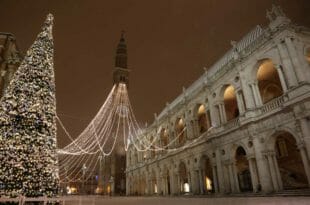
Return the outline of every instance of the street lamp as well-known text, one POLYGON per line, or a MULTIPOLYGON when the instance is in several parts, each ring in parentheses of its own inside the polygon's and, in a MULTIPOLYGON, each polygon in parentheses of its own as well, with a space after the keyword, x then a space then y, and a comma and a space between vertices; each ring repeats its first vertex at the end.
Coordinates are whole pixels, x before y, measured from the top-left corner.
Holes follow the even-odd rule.
POLYGON ((110 195, 111 197, 114 191, 114 178, 115 177, 111 176, 109 181, 110 185, 110 195))
POLYGON ((85 164, 85 162, 82 167, 82 179, 83 181, 82 186, 83 194, 86 194, 85 187, 85 175, 87 168, 85 164))

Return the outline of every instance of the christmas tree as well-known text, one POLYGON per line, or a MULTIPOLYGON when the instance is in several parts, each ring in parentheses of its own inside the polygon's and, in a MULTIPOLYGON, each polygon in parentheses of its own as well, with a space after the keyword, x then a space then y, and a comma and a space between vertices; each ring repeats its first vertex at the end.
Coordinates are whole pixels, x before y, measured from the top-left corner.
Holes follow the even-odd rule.
POLYGON ((52 36, 53 16, 49 14, 37 38, 28 51, 18 70, 17 70, 4 95, 0 102, 0 195, 5 195, 13 197, 20 195, 29 196, 53 196, 57 194, 59 189, 59 185, 58 162, 56 148, 56 110, 55 87, 53 64, 53 40, 52 36))

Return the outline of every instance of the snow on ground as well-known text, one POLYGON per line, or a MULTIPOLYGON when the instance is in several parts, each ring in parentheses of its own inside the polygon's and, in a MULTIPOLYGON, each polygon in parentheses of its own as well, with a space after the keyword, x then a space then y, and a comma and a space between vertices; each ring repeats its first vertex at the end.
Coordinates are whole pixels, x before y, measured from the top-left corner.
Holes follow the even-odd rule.
POLYGON ((69 199, 65 201, 65 205, 175 205, 237 205, 292 205, 310 205, 310 197, 245 197, 241 198, 237 197, 225 198, 196 198, 174 197, 89 197, 91 196, 81 197, 78 196, 74 197, 66 198, 69 199))

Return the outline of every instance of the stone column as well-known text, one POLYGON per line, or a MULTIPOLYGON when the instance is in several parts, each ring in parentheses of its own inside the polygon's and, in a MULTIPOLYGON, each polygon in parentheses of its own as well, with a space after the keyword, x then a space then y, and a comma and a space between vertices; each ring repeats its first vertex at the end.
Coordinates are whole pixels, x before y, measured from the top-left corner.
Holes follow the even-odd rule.
POLYGON ((221 119, 222 124, 225 124, 227 121, 226 113, 225 109, 224 102, 220 102, 222 103, 219 103, 219 107, 221 119))
POLYGON ((192 190, 193 194, 199 194, 199 181, 198 170, 194 170, 194 168, 192 172, 191 171, 192 181, 191 179, 192 183, 192 190))
POLYGON ((148 172, 146 175, 146 195, 150 195, 150 180, 148 176, 149 176, 148 172))
POLYGON ((198 119, 195 118, 193 121, 195 129, 195 137, 199 137, 201 135, 199 125, 198 119))
POLYGON ((251 175, 252 186, 253 188, 253 192, 257 192, 258 190, 257 191, 258 183, 258 179, 257 175, 256 168, 254 160, 256 160, 252 157, 248 157, 249 166, 251 175))
POLYGON ((161 182, 161 174, 158 172, 156 172, 156 177, 157 191, 158 194, 161 194, 162 189, 161 182))
POLYGON ((224 164, 223 167, 224 183, 224 192, 227 193, 232 192, 231 187, 231 183, 229 173, 228 165, 226 164, 224 164))
POLYGON ((287 86, 286 82, 282 69, 279 65, 275 65, 276 70, 277 68, 277 73, 278 73, 281 84, 281 86, 283 90, 284 94, 287 90, 287 86))
POLYGON ((241 74, 240 72, 240 81, 242 89, 244 96, 245 101, 246 109, 253 109, 255 108, 254 95, 251 91, 250 85, 248 84, 246 79, 247 79, 242 72, 241 74))
POLYGON ((186 128, 186 132, 185 130, 186 136, 186 141, 190 139, 194 138, 195 134, 195 131, 193 127, 192 127, 190 122, 192 121, 190 120, 195 120, 190 116, 189 116, 187 108, 185 110, 185 115, 184 113, 185 118, 184 120, 186 128))
POLYGON ((221 160, 220 151, 219 149, 216 149, 216 158, 217 174, 218 178, 219 190, 220 193, 224 193, 225 191, 224 180, 224 176, 222 166, 221 160))
POLYGON ((269 172, 269 168, 268 163, 265 157, 262 152, 264 151, 264 144, 263 139, 260 139, 260 137, 256 136, 253 139, 253 143, 255 151, 255 154, 258 172, 259 180, 261 185, 262 191, 267 193, 273 191, 273 188, 271 176, 269 172))
POLYGON ((217 193, 219 192, 218 187, 217 173, 216 169, 216 165, 214 165, 213 167, 212 165, 213 180, 214 191, 217 193))
POLYGON ((239 91, 236 91, 236 95, 238 107, 240 114, 242 114, 246 111, 245 110, 243 99, 241 90, 237 90, 239 91))
POLYGON ((164 176, 162 178, 162 191, 163 195, 167 195, 167 178, 168 177, 164 176))
POLYGON ((176 178, 174 173, 172 172, 174 171, 171 171, 170 178, 170 187, 171 193, 172 195, 176 194, 176 178))
POLYGON ((231 192, 236 193, 235 185, 235 181, 233 171, 232 165, 233 167, 233 165, 234 164, 230 163, 227 165, 229 173, 230 186, 231 192))
POLYGON ((189 192, 193 193, 193 187, 191 175, 191 171, 188 171, 187 176, 188 178, 189 192))
POLYGON ((214 105, 210 106, 210 112, 211 122, 211 126, 215 126, 215 125, 219 126, 221 124, 220 119, 220 115, 218 106, 216 104, 212 104, 214 105))
POLYGON ((275 166, 277 179, 279 188, 279 190, 283 190, 283 184, 280 171, 278 165, 277 158, 276 160, 276 156, 274 153, 272 157, 273 158, 273 162, 275 166))
POLYGON ((255 101, 256 107, 259 107, 263 105, 260 93, 258 87, 257 82, 255 82, 251 84, 251 87, 255 101))
POLYGON ((263 105, 262 97, 259 90, 258 84, 257 80, 254 84, 254 90, 255 90, 258 102, 257 102, 259 106, 263 105))
POLYGON ((300 152, 304 167, 308 182, 308 186, 310 187, 310 171, 309 160, 308 160, 304 145, 302 144, 301 143, 298 147, 300 152))
POLYGON ((283 70, 287 80, 288 86, 290 88, 298 85, 298 83, 295 71, 290 58, 286 47, 280 42, 278 42, 277 45, 280 56, 282 60, 284 70, 283 70))
POLYGON ((204 169, 202 169, 202 182, 203 186, 202 186, 204 194, 205 193, 207 193, 207 189, 205 183, 206 170, 204 169))
POLYGON ((286 45, 288 49, 289 56, 291 57, 291 61, 295 69, 295 71, 299 81, 301 82, 306 81, 306 76, 302 69, 302 65, 299 60, 296 50, 295 45, 293 43, 291 38, 290 37, 286 37, 285 40, 286 45))
POLYGON ((218 106, 219 115, 220 123, 221 125, 225 123, 223 120, 224 116, 223 117, 223 112, 221 104, 220 103, 216 106, 218 106))
POLYGON ((149 181, 149 195, 153 195, 154 193, 154 180, 156 179, 151 178, 149 181))
POLYGON ((308 159, 310 159, 310 129, 310 125, 307 119, 306 118, 302 118, 301 120, 300 118, 300 124, 301 130, 303 137, 303 138, 305 145, 306 151, 308 155, 308 159))
POLYGON ((265 155, 267 155, 267 158, 268 162, 271 175, 272 181, 273 186, 275 191, 279 191, 278 181, 276 173, 276 170, 273 162, 272 153, 269 152, 265 155))
POLYGON ((236 162, 233 162, 232 166, 234 179, 234 183, 236 192, 240 192, 239 182, 238 178, 238 174, 236 168, 236 162))
POLYGON ((179 196, 181 193, 181 185, 182 187, 182 191, 183 189, 183 185, 181 181, 181 179, 179 173, 177 175, 177 192, 179 196))
POLYGON ((130 194, 130 183, 132 183, 130 180, 128 173, 126 175, 126 196, 129 196, 130 194))
POLYGON ((202 172, 200 168, 198 171, 199 185, 199 190, 200 194, 203 194, 203 187, 202 176, 202 172))

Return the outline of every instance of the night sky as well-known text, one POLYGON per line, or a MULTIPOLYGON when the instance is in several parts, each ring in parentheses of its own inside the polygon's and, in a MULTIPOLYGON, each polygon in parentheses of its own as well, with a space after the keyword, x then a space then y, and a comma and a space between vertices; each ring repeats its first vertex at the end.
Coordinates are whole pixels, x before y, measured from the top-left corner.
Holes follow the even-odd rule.
MULTIPOLYGON (((183 86, 187 87, 203 73, 203 67, 209 67, 230 48, 230 41, 239 39, 258 24, 266 26, 268 22, 266 18, 266 9, 270 9, 274 2, 282 7, 285 13, 297 24, 310 27, 310 5, 309 0, 165 0, 94 0, 90 1, 74 0, 47 0, 0 0, 0 32, 9 32, 15 35, 20 50, 24 53, 35 39, 48 13, 52 13, 55 17, 54 24, 55 60, 57 108, 58 114, 71 134, 75 136, 80 133, 95 114, 104 101, 112 86, 112 74, 116 49, 120 36, 121 30, 126 30, 125 36, 128 50, 128 65, 131 70, 130 83, 130 98, 138 120, 142 125, 146 122, 152 123, 155 112, 159 113, 165 106, 166 102, 170 102, 180 94, 183 86)), ((58 140, 60 147, 69 142, 65 137, 63 132, 59 131, 58 140)))

